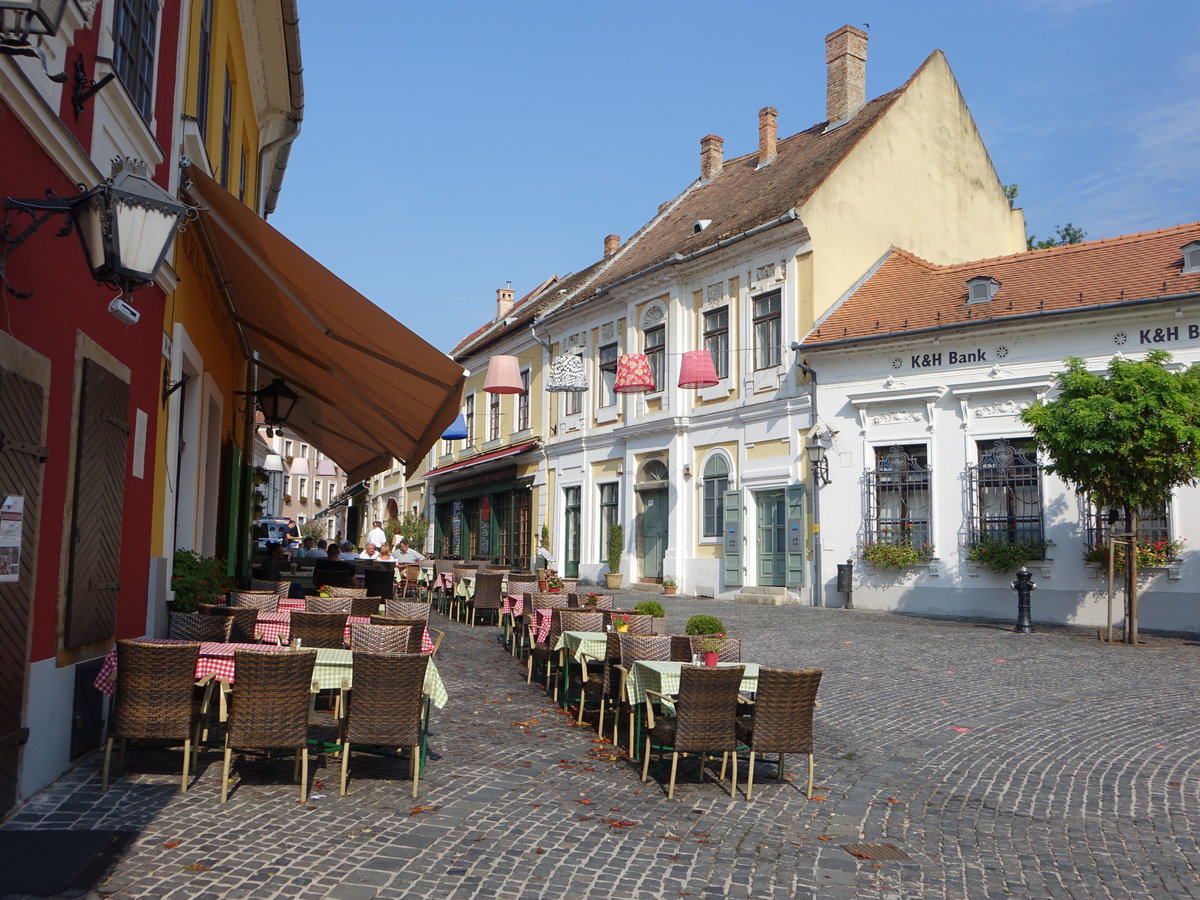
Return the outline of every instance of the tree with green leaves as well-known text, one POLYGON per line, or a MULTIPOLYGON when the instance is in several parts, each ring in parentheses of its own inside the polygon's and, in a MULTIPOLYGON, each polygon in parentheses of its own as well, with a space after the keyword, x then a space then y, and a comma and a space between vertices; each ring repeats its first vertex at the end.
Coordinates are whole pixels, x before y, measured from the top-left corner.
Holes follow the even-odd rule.
MULTIPOLYGON (((1098 506, 1123 510, 1128 533, 1137 536, 1139 509, 1163 503, 1174 488, 1195 483, 1200 473, 1200 365, 1181 371, 1170 365, 1171 355, 1155 349, 1141 362, 1118 356, 1109 363, 1106 373, 1090 372, 1081 359, 1070 357, 1065 360, 1066 369, 1053 377, 1059 395, 1049 402, 1040 401, 1023 412, 1022 419, 1032 428, 1034 441, 1051 461, 1044 470, 1057 474, 1098 506)), ((1125 643, 1137 644, 1137 552, 1126 553, 1125 643)))
POLYGON ((1086 239, 1088 233, 1069 222, 1065 225, 1055 227, 1056 237, 1038 240, 1034 234, 1027 237, 1027 249, 1032 250, 1042 249, 1079 243, 1086 239))

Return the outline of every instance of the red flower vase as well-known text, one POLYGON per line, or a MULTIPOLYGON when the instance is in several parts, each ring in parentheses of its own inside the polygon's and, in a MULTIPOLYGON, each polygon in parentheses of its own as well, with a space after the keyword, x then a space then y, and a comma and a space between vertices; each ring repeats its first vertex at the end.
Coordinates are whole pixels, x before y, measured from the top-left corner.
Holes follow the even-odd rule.
POLYGON ((707 667, 716 667, 718 663, 718 652, 712 651, 704 651, 704 665, 707 667))

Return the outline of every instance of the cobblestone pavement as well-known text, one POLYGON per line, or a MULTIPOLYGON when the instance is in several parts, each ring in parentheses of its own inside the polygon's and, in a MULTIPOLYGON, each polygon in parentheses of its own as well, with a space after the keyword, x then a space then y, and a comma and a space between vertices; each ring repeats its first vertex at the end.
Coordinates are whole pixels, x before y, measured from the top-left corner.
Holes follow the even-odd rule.
POLYGON ((437 660, 452 700, 433 716, 430 762, 415 809, 405 764, 356 755, 349 797, 337 796, 336 758, 318 762, 316 797, 299 806, 287 762, 243 768, 227 806, 218 805, 219 753, 209 753, 186 796, 176 790, 177 751, 130 751, 130 772, 101 794, 98 755, 28 802, 2 828, 136 829, 140 836, 98 889, 102 896, 171 898, 583 898, 587 897, 1178 898, 1200 897, 1200 641, 1149 635, 1143 647, 1105 646, 1083 630, 1052 629, 1016 636, 1007 624, 938 620, 856 611, 750 606, 707 599, 664 597, 674 631, 693 613, 715 613, 744 643, 745 659, 778 666, 825 667, 817 720, 817 797, 809 802, 800 789, 804 758, 788 758, 797 780, 778 784, 767 777, 775 765, 761 765, 752 804, 697 779, 695 763, 683 764, 674 802, 655 779, 643 785, 633 764, 595 741, 594 729, 574 727, 497 644, 495 629, 439 623, 449 633, 437 660), (911 860, 858 860, 841 846, 851 842, 892 843, 911 860))

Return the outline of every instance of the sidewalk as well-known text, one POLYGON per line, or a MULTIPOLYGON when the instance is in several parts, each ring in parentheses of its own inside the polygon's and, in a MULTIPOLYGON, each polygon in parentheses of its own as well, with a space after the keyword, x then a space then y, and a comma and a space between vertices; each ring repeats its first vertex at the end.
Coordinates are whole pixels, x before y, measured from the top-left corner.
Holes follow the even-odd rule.
POLYGON ((136 830, 139 834, 97 893, 117 897, 461 898, 720 897, 771 898, 1200 897, 1200 691, 1200 640, 1149 635, 1145 647, 1105 646, 1083 629, 1059 628, 1016 636, 1008 623, 920 619, 872 612, 744 605, 708 599, 618 592, 631 602, 655 598, 666 606, 673 631, 695 613, 716 614, 743 643, 745 659, 770 665, 825 668, 816 722, 818 798, 808 802, 800 788, 803 758, 788 758, 797 783, 775 784, 760 765, 752 805, 695 776, 695 761, 681 763, 676 799, 668 803, 657 779, 641 785, 639 769, 560 713, 496 642, 496 629, 434 622, 448 633, 437 661, 451 700, 433 719, 430 760, 418 802, 411 801, 405 767, 356 755, 349 797, 337 796, 337 759, 317 764, 318 798, 299 806, 288 763, 270 770, 248 765, 225 807, 218 804, 220 755, 210 751, 187 795, 178 794, 173 755, 130 752, 130 772, 100 794, 98 755, 28 802, 0 831, 47 828, 136 830), (891 843, 905 859, 856 859, 844 845, 891 843))

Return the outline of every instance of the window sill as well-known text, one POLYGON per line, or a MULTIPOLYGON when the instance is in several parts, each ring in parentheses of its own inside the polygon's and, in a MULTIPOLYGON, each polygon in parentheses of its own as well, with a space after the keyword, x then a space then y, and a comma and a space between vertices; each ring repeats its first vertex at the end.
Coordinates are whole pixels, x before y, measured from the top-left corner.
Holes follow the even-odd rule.
POLYGON ((698 395, 700 399, 707 402, 718 401, 727 399, 734 389, 731 379, 723 378, 717 385, 699 390, 698 395))
POLYGON ((748 382, 752 391, 756 393, 778 389, 781 383, 783 370, 782 366, 775 366, 753 371, 748 382))
MULTIPOLYGON (((1171 582, 1181 580, 1181 559, 1173 559, 1165 566, 1151 566, 1139 568, 1138 572, 1139 576, 1145 575, 1148 577, 1165 572, 1171 582)), ((1107 566, 1098 563, 1084 562, 1089 578, 1107 578, 1107 566)), ((1117 571, 1114 579, 1119 583, 1123 576, 1123 571, 1117 571)))
POLYGON ((597 424, 606 424, 614 422, 620 418, 618 404, 612 405, 614 406, 598 408, 595 415, 595 420, 597 424))
MULTIPOLYGON (((1048 558, 1041 560, 1032 560, 1026 561, 1022 564, 1027 570, 1043 579, 1051 579, 1053 559, 1048 558)), ((968 560, 968 577, 979 577, 983 575, 993 575, 998 577, 1011 579, 1015 574, 1015 569, 1013 573, 997 573, 981 563, 968 560)))
POLYGON ((940 577, 941 560, 935 557, 927 561, 904 566, 887 566, 875 564, 865 560, 861 560, 864 565, 870 567, 870 571, 882 574, 892 572, 897 573, 924 569, 932 577, 940 577))

